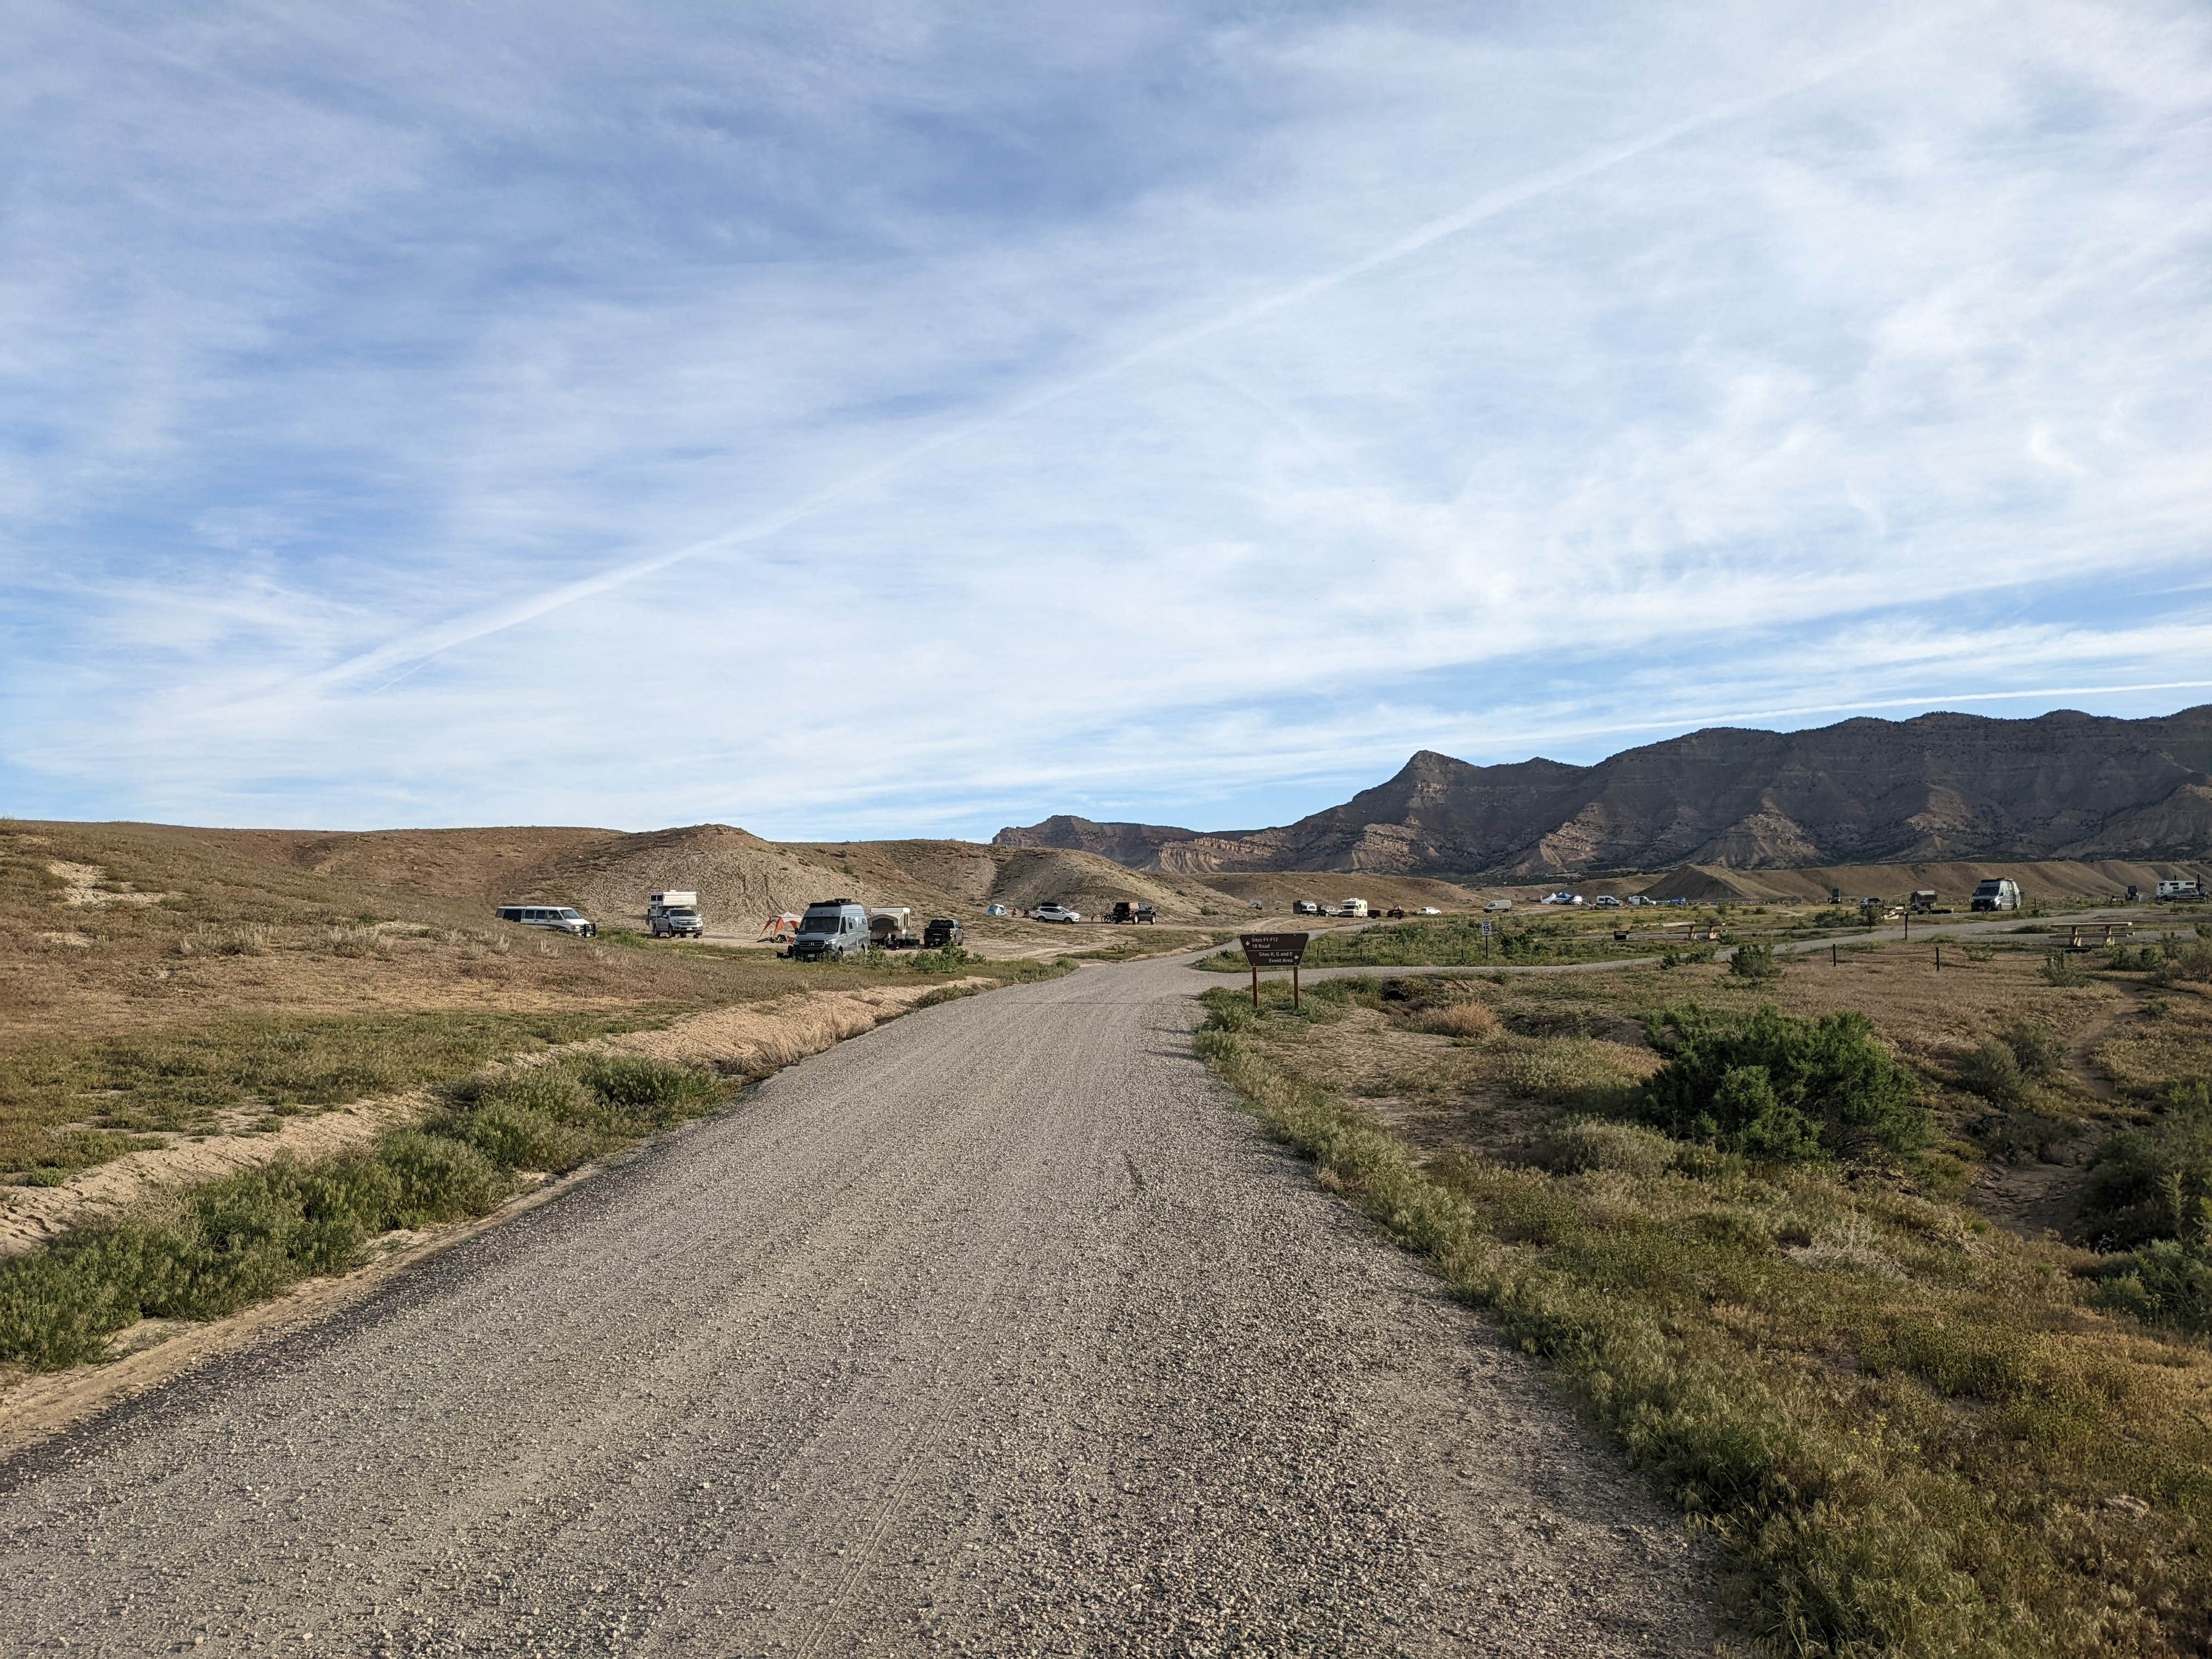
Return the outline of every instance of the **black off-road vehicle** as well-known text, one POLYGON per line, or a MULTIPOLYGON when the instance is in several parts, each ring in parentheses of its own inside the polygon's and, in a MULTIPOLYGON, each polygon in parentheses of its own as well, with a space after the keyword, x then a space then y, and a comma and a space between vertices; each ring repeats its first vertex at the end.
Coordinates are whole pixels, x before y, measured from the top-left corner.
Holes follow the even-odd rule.
POLYGON ((963 941, 962 926, 957 919, 939 918, 931 920, 926 926, 922 938, 923 948, 935 950, 961 945, 963 941))
POLYGON ((1115 902, 1110 916, 1111 923, 1152 923, 1156 921, 1155 908, 1148 903, 1136 903, 1127 900, 1115 902))

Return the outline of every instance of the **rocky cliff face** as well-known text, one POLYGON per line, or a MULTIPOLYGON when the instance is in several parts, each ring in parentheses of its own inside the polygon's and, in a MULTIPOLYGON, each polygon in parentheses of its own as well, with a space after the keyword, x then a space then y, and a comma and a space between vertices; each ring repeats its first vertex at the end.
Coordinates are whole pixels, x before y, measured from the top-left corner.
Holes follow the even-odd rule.
POLYGON ((1428 750, 1415 755, 1395 777, 1337 807, 1277 829, 1215 835, 1060 818, 998 839, 1079 824, 1084 841, 1015 843, 1078 846, 1133 865, 1197 876, 1243 871, 1371 871, 1377 873, 1540 876, 1613 867, 1650 869, 1693 862, 1747 868, 1972 858, 2074 859, 2200 856, 2212 850, 2212 704, 2164 717, 2128 721, 2064 711, 2017 721, 1942 713, 1899 722, 1863 719, 1790 734, 1719 727, 1626 751, 1589 768, 1540 760, 1480 768, 1428 750))
POLYGON ((1073 815, 1056 815, 1032 826, 1004 828, 993 838, 993 845, 1006 847, 1050 848, 1093 853, 1132 868, 1163 868, 1156 854, 1165 842, 1192 838, 1197 832, 1177 828, 1125 823, 1102 823, 1073 815))

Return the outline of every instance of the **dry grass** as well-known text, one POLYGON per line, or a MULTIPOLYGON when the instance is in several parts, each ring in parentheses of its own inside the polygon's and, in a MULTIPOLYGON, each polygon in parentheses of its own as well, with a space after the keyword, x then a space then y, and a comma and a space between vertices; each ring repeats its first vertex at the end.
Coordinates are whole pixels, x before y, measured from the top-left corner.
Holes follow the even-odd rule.
MULTIPOLYGON (((288 857, 316 839, 112 825, 0 827, 0 1179, 50 1181, 144 1144, 135 1137, 251 1131, 276 1115, 447 1080, 489 1060, 550 1042, 654 1024, 674 1014, 788 996, 801 990, 860 988, 916 972, 909 959, 891 968, 796 965, 763 954, 621 945, 526 932, 488 920, 481 905, 441 890, 466 883, 443 863, 452 842, 434 836, 344 840, 329 868, 288 857), (423 885, 386 885, 414 868, 423 885)), ((924 977, 1021 977, 1035 964, 957 963, 932 957, 924 977)))
MULTIPOLYGON (((1258 1019, 1231 994, 1216 992, 1202 1048, 1328 1178, 1567 1380, 1661 1486, 1714 1533, 1736 1570, 1733 1595, 1748 1638, 1775 1653, 1869 1656, 2181 1655, 2212 1645, 2212 1357, 2200 1340, 2152 1332, 2097 1306, 2099 1257, 2055 1241, 2013 1237, 1897 1162, 1819 1167, 1760 1165, 1614 1121, 1514 1100, 1532 1052, 1588 1061, 1630 1013, 1690 999, 1728 1002, 1723 975, 1676 969, 1483 989, 1508 1034, 1473 1043, 1417 1035, 1431 990, 1334 981, 1334 1018, 1292 1019, 1277 1001, 1258 1019), (1448 1106, 1426 1111, 1419 1141, 1399 1132, 1425 1054, 1448 1106), (1364 1074, 1408 1092, 1352 1103, 1343 1080, 1364 1074)), ((2033 959, 1991 962, 1982 981, 1944 968, 1945 1002, 1899 957, 1820 975, 1793 968, 1772 992, 1808 1015, 1845 1006, 1850 982, 1878 993, 1877 1029, 1903 1054, 1948 1054, 1981 1042, 2023 1012, 2081 1042, 2131 994, 2109 983, 2072 991, 2039 985, 2033 959)))

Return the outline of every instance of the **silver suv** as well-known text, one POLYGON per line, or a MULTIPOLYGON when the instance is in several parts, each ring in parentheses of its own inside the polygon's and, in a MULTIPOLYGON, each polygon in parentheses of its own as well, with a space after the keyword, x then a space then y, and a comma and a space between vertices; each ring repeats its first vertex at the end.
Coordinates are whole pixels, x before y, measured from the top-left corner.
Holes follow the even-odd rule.
POLYGON ((573 908, 542 905, 501 905, 496 910, 498 919, 526 926, 562 932, 578 937, 591 937, 596 934, 596 927, 573 908))

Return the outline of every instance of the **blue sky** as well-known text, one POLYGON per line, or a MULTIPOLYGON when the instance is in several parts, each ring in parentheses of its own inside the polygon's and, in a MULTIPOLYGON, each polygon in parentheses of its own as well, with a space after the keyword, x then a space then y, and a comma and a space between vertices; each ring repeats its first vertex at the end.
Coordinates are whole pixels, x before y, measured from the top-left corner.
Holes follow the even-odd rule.
POLYGON ((779 837, 978 835, 1060 810, 1224 829, 1286 821, 1388 776, 1412 750, 1581 761, 1709 723, 1807 726, 1857 713, 2162 713, 2212 695, 2212 16, 2200 4, 1024 7, 17 3, 0 28, 0 812, 270 825, 735 823, 779 837))

